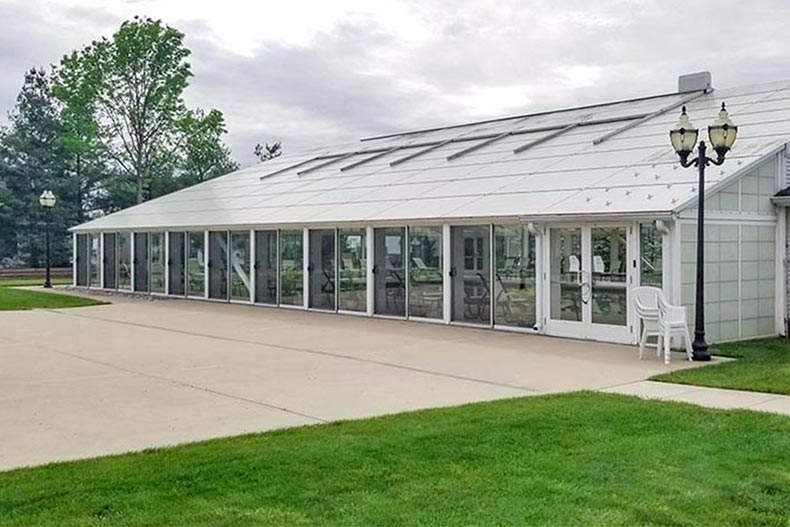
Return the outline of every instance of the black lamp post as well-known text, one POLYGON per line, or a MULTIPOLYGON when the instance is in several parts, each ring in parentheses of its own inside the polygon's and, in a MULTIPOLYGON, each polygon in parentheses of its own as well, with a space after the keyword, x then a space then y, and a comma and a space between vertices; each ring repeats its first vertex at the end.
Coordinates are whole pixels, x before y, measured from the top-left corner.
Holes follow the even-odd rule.
POLYGON ((726 153, 730 150, 737 137, 737 128, 730 119, 723 102, 718 117, 708 128, 708 134, 711 145, 716 153, 716 159, 707 157, 706 152, 707 144, 701 140, 697 146, 698 130, 691 124, 684 105, 678 124, 670 132, 670 141, 679 158, 683 167, 697 166, 699 171, 698 198, 696 279, 696 299, 694 339, 692 343, 693 361, 709 361, 708 345, 705 339, 704 296, 704 197, 705 169, 708 164, 720 165, 724 162, 726 153), (699 148, 697 157, 688 159, 695 147, 699 148))
POLYGON ((56 203, 56 196, 49 190, 45 190, 39 198, 39 202, 46 212, 46 227, 45 231, 46 247, 46 277, 44 285, 44 288, 52 288, 51 275, 51 259, 50 236, 50 231, 52 210, 56 203))

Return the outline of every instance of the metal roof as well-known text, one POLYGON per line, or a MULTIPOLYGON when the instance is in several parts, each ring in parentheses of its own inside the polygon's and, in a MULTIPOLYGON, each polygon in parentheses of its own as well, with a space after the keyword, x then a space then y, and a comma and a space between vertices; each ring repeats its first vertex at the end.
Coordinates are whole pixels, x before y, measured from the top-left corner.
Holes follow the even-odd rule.
POLYGON ((790 139, 790 81, 704 92, 676 93, 617 102, 369 138, 360 142, 306 151, 295 152, 82 224, 72 230, 152 229, 221 226, 332 224, 358 222, 408 222, 475 218, 613 215, 675 212, 695 198, 697 172, 680 167, 668 139, 668 129, 677 122, 679 104, 686 104, 691 119, 701 130, 714 120, 723 100, 739 129, 739 138, 723 167, 711 167, 706 174, 708 186, 718 186, 770 154, 790 139))

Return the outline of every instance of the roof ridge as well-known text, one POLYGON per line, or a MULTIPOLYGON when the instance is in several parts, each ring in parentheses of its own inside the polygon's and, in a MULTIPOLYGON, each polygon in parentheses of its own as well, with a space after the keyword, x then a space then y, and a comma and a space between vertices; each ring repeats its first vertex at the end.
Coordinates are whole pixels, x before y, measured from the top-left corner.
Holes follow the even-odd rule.
POLYGON ((675 92, 646 96, 624 99, 564 108, 508 116, 460 123, 443 126, 417 129, 365 137, 359 140, 362 142, 378 140, 421 133, 432 132, 490 123, 561 113, 589 109, 604 107, 619 104, 643 101, 687 94, 702 90, 694 90, 683 92, 675 92))

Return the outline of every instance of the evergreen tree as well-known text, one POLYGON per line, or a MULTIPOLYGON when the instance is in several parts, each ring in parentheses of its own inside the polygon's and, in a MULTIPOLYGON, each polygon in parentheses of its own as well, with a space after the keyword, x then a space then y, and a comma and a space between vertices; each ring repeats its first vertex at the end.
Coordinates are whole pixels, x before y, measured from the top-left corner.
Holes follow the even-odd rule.
POLYGON ((3 220, 0 227, 0 265, 28 265, 36 267, 43 265, 45 212, 39 204, 38 197, 46 189, 53 190, 59 201, 53 213, 52 255, 54 265, 67 265, 71 256, 70 237, 65 229, 79 221, 78 198, 79 188, 68 174, 65 151, 60 141, 62 128, 56 103, 51 91, 48 75, 41 69, 30 69, 25 75, 23 86, 14 109, 9 115, 10 126, 0 133, 0 214, 3 220))

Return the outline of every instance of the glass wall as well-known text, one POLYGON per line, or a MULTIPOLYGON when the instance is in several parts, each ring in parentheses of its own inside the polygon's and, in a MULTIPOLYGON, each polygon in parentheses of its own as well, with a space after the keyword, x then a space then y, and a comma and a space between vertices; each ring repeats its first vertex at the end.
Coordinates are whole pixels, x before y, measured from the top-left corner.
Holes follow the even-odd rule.
POLYGON ((88 235, 84 234, 78 234, 76 237, 76 258, 75 262, 76 268, 76 286, 88 286, 88 280, 89 255, 88 244, 88 235))
POLYGON ((118 234, 118 289, 131 290, 132 266, 132 244, 131 233, 127 232, 122 232, 118 234))
POLYGON ((169 294, 174 295, 185 295, 186 291, 185 284, 185 234, 182 232, 170 232, 168 236, 168 252, 169 294))
POLYGON ((230 232, 231 250, 230 256, 231 264, 230 268, 231 276, 230 281, 231 285, 230 294, 231 299, 246 301, 250 301, 250 235, 249 231, 234 231, 230 232))
POLYGON ((228 300, 228 231, 209 231, 209 298, 215 299, 228 300))
POLYGON ((405 228, 400 227, 396 228, 375 228, 374 233, 374 313, 379 314, 397 316, 405 316, 406 276, 406 235, 405 228))
POLYGON ((366 229, 339 229, 338 234, 339 256, 339 279, 338 308, 341 310, 363 312, 367 310, 367 290, 366 237, 366 229))
POLYGON ((438 319, 443 318, 443 287, 442 264, 442 227, 409 227, 409 244, 410 248, 409 265, 409 316, 438 319))
POLYGON ((150 292, 165 293, 165 275, 166 271, 165 252, 165 237, 163 232, 155 232, 150 234, 150 292))
POLYGON ((330 229, 309 230, 309 251, 310 259, 308 267, 309 277, 309 308, 335 310, 335 292, 336 276, 335 253, 335 229, 330 229))
POLYGON ((496 324, 520 327, 534 327, 536 323, 536 246, 535 238, 524 225, 496 225, 494 229, 495 237, 495 310, 494 315, 496 324))
POLYGON ((148 250, 149 244, 148 233, 134 233, 134 290, 140 292, 149 292, 149 275, 148 270, 149 254, 148 250))
POLYGON ((98 234, 90 234, 88 239, 89 247, 89 287, 101 287, 100 262, 100 238, 98 234))
POLYGON ((551 228, 550 233, 550 315, 552 319, 559 320, 582 321, 582 280, 581 269, 582 231, 578 228, 551 228))
POLYGON ((626 227, 591 228, 592 254, 591 271, 592 283, 592 323, 626 326, 627 317, 627 298, 628 294, 627 277, 626 233, 626 227))
POLYGON ((662 234, 658 230, 653 223, 640 224, 640 242, 641 266, 640 285, 645 286, 652 286, 661 288, 663 280, 662 275, 663 260, 662 253, 662 234))
POLYGON ((205 297, 205 240, 203 232, 191 232, 187 234, 188 241, 187 264, 187 294, 190 296, 205 297))
POLYGON ((255 256, 256 260, 254 265, 256 276, 255 284, 256 288, 255 302, 266 304, 277 304, 278 283, 277 276, 277 231, 273 230, 267 231, 255 231, 255 256))
POLYGON ((303 294, 304 285, 303 278, 304 274, 303 263, 303 230, 282 230, 280 234, 280 251, 281 293, 280 304, 302 306, 304 301, 303 294))
POLYGON ((451 228, 452 257, 451 262, 452 291, 453 295, 452 316, 453 320, 482 324, 490 324, 491 318, 491 287, 490 225, 477 225, 475 226, 455 226, 451 228))
POLYGON ((104 240, 103 245, 104 252, 103 256, 104 270, 104 287, 108 289, 113 289, 117 288, 117 254, 116 233, 103 233, 104 240))

